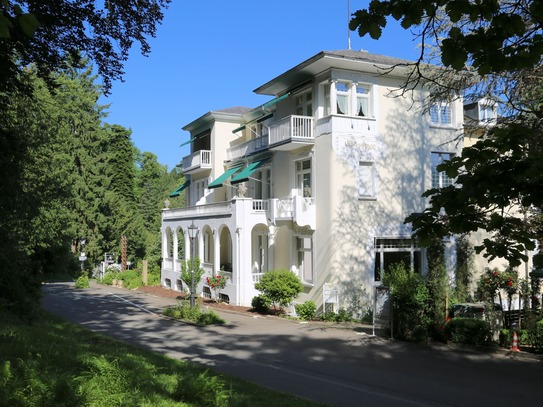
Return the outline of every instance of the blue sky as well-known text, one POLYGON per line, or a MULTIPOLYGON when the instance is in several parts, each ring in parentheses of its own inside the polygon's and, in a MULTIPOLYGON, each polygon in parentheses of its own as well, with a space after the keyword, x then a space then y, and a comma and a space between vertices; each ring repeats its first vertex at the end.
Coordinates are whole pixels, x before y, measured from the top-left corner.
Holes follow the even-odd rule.
MULTIPOLYGON (((158 161, 171 169, 189 153, 189 146, 179 147, 190 135, 181 128, 209 111, 235 106, 255 107, 268 101, 272 97, 253 94, 253 90, 290 68, 323 50, 339 50, 348 48, 348 0, 276 0, 272 2, 249 0, 223 0, 191 1, 173 0, 154 39, 150 39, 151 53, 149 57, 142 57, 138 46, 134 48, 125 66, 124 82, 115 82, 108 98, 102 98, 101 103, 111 104, 106 121, 111 124, 119 124, 132 130, 132 139, 140 151, 150 151, 158 156, 158 161)), ((388 25, 379 41, 359 37, 355 31, 350 34, 352 49, 414 60, 418 54, 413 36, 400 28, 395 21, 388 25)), ((351 12, 368 6, 368 1, 351 0, 351 12)))

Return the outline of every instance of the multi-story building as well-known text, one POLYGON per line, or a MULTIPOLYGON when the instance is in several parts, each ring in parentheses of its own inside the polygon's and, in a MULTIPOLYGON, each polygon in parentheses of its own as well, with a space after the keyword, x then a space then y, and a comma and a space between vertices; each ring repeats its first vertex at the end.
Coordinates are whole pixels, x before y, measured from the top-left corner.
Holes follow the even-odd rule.
MULTIPOLYGON (((458 138, 463 126, 462 100, 445 101, 422 110, 423 101, 429 94, 421 87, 406 95, 400 92, 408 71, 404 60, 349 50, 321 52, 257 88, 254 92, 274 97, 268 102, 253 109, 239 107, 209 112, 184 127, 190 134, 191 155, 183 158, 182 169, 187 180, 176 193, 186 190, 185 208, 165 208, 162 215, 163 256, 162 285, 181 290, 180 263, 194 251, 208 276, 223 272, 228 278, 228 285, 222 292, 224 299, 235 305, 249 305, 257 292, 253 286, 265 272, 274 269, 290 269, 299 276, 305 289, 296 302, 314 300, 320 308, 327 301, 337 309, 372 296, 373 287, 378 284, 387 265, 401 261, 418 272, 425 273, 425 251, 411 236, 411 228, 403 222, 410 213, 423 211, 427 202, 420 195, 429 188, 449 185, 451 181, 445 174, 437 171, 435 166, 459 152, 458 138), (192 248, 188 232, 192 224, 199 231, 192 248)), ((450 270, 455 255, 449 242, 447 252, 450 270)), ((204 279, 198 282, 199 292, 210 293, 204 279)))

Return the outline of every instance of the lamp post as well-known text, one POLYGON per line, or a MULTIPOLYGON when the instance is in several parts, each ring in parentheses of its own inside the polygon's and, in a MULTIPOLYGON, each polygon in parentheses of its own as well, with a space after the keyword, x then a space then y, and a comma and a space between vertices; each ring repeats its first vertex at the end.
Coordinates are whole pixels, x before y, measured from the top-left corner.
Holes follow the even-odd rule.
POLYGON ((191 270, 191 281, 190 306, 193 307, 195 306, 194 289, 194 256, 195 258, 194 250, 195 246, 194 245, 194 240, 198 233, 198 228, 192 220, 192 224, 188 227, 188 231, 189 237, 191 241, 191 264, 192 262, 191 270))

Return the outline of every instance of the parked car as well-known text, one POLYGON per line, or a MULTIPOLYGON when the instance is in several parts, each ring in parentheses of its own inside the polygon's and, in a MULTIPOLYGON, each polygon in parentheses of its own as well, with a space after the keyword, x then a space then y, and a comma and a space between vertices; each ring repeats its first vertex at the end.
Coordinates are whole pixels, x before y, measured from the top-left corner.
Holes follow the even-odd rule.
MULTIPOLYGON (((459 303, 452 306, 449 311, 449 318, 459 317, 468 318, 485 319, 485 312, 487 312, 487 305, 484 303, 459 303)), ((499 304, 494 304, 493 309, 489 311, 494 314, 494 318, 499 317, 501 318, 502 308, 499 304)))

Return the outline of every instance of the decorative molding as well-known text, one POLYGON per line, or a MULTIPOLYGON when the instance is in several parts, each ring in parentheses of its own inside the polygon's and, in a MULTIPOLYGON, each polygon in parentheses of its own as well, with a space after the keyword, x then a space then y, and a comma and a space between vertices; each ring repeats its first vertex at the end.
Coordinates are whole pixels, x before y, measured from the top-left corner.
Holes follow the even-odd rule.
POLYGON ((296 235, 312 235, 315 231, 309 226, 300 226, 296 224, 294 224, 293 227, 293 233, 296 235))

